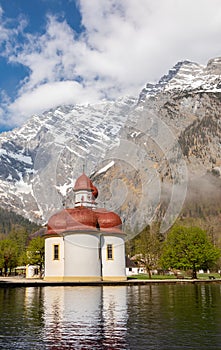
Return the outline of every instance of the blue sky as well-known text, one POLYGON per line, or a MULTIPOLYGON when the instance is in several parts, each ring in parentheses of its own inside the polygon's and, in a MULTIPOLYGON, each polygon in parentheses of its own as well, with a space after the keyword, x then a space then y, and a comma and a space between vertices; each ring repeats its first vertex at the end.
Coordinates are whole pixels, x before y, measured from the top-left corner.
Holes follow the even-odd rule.
MULTIPOLYGON (((34 0, 30 1, 30 0, 4 0, 0 2, 3 12, 2 18, 3 22, 7 23, 7 27, 14 28, 19 25, 19 20, 26 22, 25 27, 25 33, 38 33, 42 35, 44 34, 47 23, 47 15, 56 16, 61 21, 66 20, 69 25, 78 33, 82 30, 81 23, 81 17, 74 1, 66 1, 52 0, 48 1, 34 0)), ((1 81, 1 89, 3 89, 14 98, 16 97, 16 91, 15 87, 18 86, 19 82, 29 74, 29 69, 25 65, 19 64, 8 64, 8 56, 4 57, 1 57, 0 63, 1 81)), ((25 35, 17 39, 19 40, 21 45, 25 40, 25 35)))
POLYGON ((221 21, 221 0, 104 0, 0 0, 0 131, 22 125, 30 116, 61 104, 80 104, 95 103, 105 98, 114 99, 124 95, 133 95, 137 96, 142 88, 147 82, 156 81, 170 69, 177 61, 188 59, 205 65, 209 59, 220 55, 221 21))

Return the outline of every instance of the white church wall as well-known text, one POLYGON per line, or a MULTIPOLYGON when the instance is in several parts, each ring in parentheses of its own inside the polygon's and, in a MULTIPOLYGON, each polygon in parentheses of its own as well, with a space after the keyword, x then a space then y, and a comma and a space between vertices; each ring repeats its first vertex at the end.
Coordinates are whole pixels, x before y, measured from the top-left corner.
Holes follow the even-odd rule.
POLYGON ((64 279, 82 281, 96 281, 100 280, 101 272, 101 264, 99 256, 99 245, 100 241, 99 234, 94 232, 90 234, 89 232, 81 233, 76 232, 65 236, 65 262, 64 279))
POLYGON ((103 234, 101 239, 102 255, 102 259, 103 271, 102 269, 103 276, 103 280, 124 280, 126 279, 125 256, 125 246, 124 237, 119 235, 113 234, 103 234), (112 245, 113 255, 112 259, 109 259, 107 255, 107 247, 108 245, 112 245))
POLYGON ((62 277, 64 273, 64 244, 63 237, 55 236, 57 237, 47 237, 45 240, 45 275, 44 279, 47 280, 62 280, 62 277), (59 252, 57 253, 59 254, 58 259, 54 259, 54 245, 58 245, 59 252))

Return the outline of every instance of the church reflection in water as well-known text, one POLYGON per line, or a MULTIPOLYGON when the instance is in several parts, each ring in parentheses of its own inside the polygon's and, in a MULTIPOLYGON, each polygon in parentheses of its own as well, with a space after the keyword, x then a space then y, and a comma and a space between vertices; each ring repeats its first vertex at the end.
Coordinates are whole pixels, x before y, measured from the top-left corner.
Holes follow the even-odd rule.
POLYGON ((65 349, 98 350, 125 349, 148 350, 163 349, 168 350, 175 349, 220 349, 221 339, 220 329, 221 311, 221 286, 218 280, 217 282, 181 283, 182 284, 163 283, 134 286, 124 286, 72 287, 66 286, 13 288, 7 287, 0 288, 0 307, 1 311, 0 334, 0 349, 44 350, 65 349))
POLYGON ((127 290, 124 286, 75 287, 61 286, 59 287, 46 287, 42 289, 44 310, 43 323, 44 323, 43 334, 43 343, 50 349, 127 349, 126 335, 127 331, 127 290))

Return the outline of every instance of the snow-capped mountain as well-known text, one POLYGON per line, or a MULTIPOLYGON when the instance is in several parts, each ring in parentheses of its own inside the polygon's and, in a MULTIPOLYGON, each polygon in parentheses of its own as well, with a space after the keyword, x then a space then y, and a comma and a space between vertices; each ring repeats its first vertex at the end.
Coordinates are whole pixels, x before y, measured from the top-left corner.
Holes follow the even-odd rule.
POLYGON ((167 216, 167 221, 181 212, 184 203, 189 196, 188 189, 197 178, 208 183, 208 177, 212 176, 209 193, 220 194, 221 148, 221 58, 210 59, 206 67, 189 61, 178 62, 158 83, 148 83, 141 92, 139 98, 126 97, 113 102, 105 101, 99 104, 82 106, 62 106, 39 115, 33 115, 25 125, 10 132, 0 134, 0 192, 1 206, 13 210, 34 221, 45 222, 52 213, 65 205, 70 205, 72 200, 71 188, 85 166, 87 175, 91 175, 100 188, 100 202, 118 211, 126 222, 129 216, 134 225, 157 216, 166 193, 171 195, 163 215, 167 216))
POLYGON ((119 134, 127 119, 127 115, 136 103, 136 98, 124 98, 114 102, 103 102, 98 105, 78 106, 62 106, 39 115, 35 115, 22 127, 0 135, 0 191, 1 205, 17 212, 33 220, 45 220, 53 209, 59 209, 68 188, 72 187, 74 179, 82 172, 84 164, 88 172, 92 171, 98 160, 104 158, 106 151, 114 146, 119 140, 119 134))
POLYGON ((220 92, 221 90, 220 76, 221 70, 221 58, 216 58, 209 61, 206 67, 193 62, 187 61, 189 60, 179 62, 171 69, 169 70, 168 74, 163 76, 158 83, 154 84, 148 83, 142 91, 140 95, 140 101, 144 101, 149 96, 153 96, 163 91, 172 91, 177 93, 186 91, 197 92, 201 91, 202 92, 208 91, 213 92, 220 92))

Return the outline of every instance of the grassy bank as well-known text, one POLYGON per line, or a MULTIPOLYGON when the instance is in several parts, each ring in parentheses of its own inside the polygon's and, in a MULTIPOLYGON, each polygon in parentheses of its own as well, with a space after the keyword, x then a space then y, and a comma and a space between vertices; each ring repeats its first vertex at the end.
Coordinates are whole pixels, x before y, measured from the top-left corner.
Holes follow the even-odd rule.
MULTIPOLYGON (((185 274, 185 272, 177 276, 173 275, 152 275, 152 279, 157 280, 161 280, 170 279, 172 280, 182 278, 187 279, 191 279, 191 277, 189 274, 185 274)), ((221 278, 219 273, 209 273, 211 274, 205 273, 198 273, 197 276, 198 279, 210 280, 213 279, 219 279, 221 278)), ((128 276, 128 279, 135 279, 144 280, 148 280, 150 279, 148 274, 137 274, 139 275, 128 276)))

